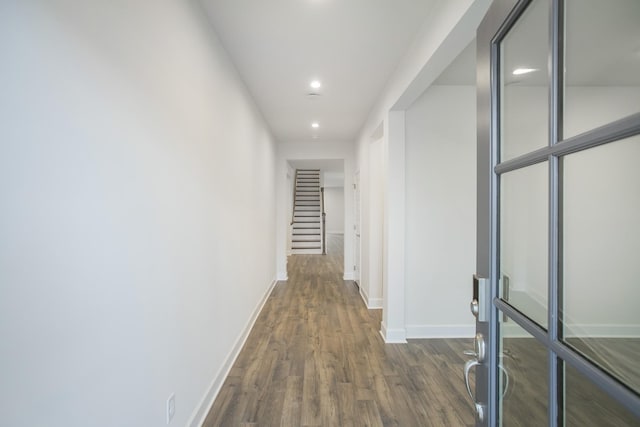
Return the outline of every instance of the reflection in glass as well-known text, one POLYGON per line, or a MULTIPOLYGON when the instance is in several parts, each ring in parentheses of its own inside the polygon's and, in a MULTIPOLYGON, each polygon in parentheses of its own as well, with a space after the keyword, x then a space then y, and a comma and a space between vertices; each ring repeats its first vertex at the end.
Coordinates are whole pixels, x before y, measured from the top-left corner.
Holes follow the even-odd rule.
POLYGON ((549 0, 537 0, 530 5, 501 43, 501 132, 501 162, 548 145, 549 87, 548 58, 549 34, 549 0))
POLYGON ((601 427, 628 427, 640 425, 640 420, 633 415, 625 408, 611 398, 594 384, 565 362, 565 426, 570 427, 596 426, 601 427))
POLYGON ((563 330, 566 341, 633 389, 640 393, 640 311, 638 307, 640 299, 640 177, 640 135, 563 157, 564 204, 563 209, 563 287, 564 291, 563 330))
POLYGON ((502 346, 500 368, 502 380, 500 385, 502 400, 502 425, 506 427, 519 426, 525 427, 534 426, 546 426, 548 417, 547 411, 548 403, 548 375, 547 352, 544 346, 513 321, 512 320, 501 324, 501 342, 502 346))
POLYGON ((566 0, 565 25, 565 102, 564 137, 568 138, 640 111, 640 0, 566 0))
POLYGON ((548 167, 546 162, 502 174, 500 186, 500 269, 502 274, 501 287, 501 297, 543 327, 547 327, 548 269, 548 167))

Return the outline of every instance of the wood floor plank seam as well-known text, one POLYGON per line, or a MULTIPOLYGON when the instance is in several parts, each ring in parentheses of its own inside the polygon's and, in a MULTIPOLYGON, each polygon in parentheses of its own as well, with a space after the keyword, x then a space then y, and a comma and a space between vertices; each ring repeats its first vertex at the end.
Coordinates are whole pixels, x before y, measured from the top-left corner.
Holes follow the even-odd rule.
POLYGON ((463 350, 471 346, 471 340, 446 340, 447 344, 435 342, 445 340, 412 340, 407 344, 385 344, 380 335, 381 310, 367 310, 355 282, 343 281, 342 236, 334 236, 328 240, 328 255, 291 255, 288 260, 288 280, 276 284, 204 422, 203 427, 226 426, 323 426, 473 426, 474 420, 471 404, 466 396, 461 372, 465 360, 460 356, 463 350))

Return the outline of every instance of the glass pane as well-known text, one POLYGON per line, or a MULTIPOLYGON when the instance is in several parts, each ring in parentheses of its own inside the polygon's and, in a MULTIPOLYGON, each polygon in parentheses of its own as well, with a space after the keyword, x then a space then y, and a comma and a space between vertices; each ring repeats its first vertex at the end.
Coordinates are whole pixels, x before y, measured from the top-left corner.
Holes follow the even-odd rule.
POLYGON ((510 172, 501 175, 500 192, 500 268, 502 276, 501 285, 501 298, 528 316, 543 327, 547 327, 548 264, 548 167, 546 162, 510 172))
POLYGON ((565 363, 565 419, 567 427, 582 427, 587 426, 610 427, 628 427, 640 425, 640 419, 637 418, 624 407, 610 397, 590 381, 569 365, 565 363))
POLYGON ((545 347, 512 320, 501 324, 502 346, 500 368, 502 375, 501 387, 502 405, 502 423, 503 427, 520 426, 524 427, 535 426, 546 426, 548 417, 547 411, 548 401, 548 373, 547 352, 545 347))
POLYGON ((565 104, 564 137, 568 138, 640 111, 640 0, 566 0, 565 55, 565 104))
POLYGON ((530 5, 501 43, 501 162, 548 145, 549 95, 548 51, 549 43, 549 14, 550 6, 548 0, 538 0, 530 5))
POLYGON ((640 178, 640 135, 570 155, 563 159, 563 285, 564 293, 563 330, 566 341, 633 389, 640 393, 640 311, 637 306, 640 301, 640 178))

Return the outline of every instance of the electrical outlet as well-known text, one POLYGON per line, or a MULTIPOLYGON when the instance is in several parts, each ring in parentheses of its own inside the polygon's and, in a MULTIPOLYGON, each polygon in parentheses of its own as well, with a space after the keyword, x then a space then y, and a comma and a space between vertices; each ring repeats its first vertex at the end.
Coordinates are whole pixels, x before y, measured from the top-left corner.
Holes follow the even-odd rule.
POLYGON ((166 402, 166 420, 167 424, 169 424, 174 416, 175 414, 176 407, 175 406, 175 393, 172 393, 168 398, 166 402))

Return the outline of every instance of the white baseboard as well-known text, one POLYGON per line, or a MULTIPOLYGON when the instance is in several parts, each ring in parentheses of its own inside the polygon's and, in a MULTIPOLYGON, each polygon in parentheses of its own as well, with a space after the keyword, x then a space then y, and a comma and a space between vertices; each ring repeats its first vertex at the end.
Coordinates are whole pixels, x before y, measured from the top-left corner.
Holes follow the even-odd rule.
POLYGON ((366 307, 369 308, 368 302, 368 298, 366 294, 366 292, 362 286, 359 286, 359 293, 366 307))
POLYGON ((355 278, 353 272, 345 272, 343 276, 343 280, 354 280, 355 278))
POLYGON ((359 293, 365 304, 368 309, 382 309, 383 307, 383 299, 381 298, 369 298, 369 297, 366 292, 362 286, 359 287, 360 292, 359 293))
POLYGON ((396 343, 407 343, 406 338, 406 329, 390 329, 386 328, 385 322, 381 322, 381 328, 380 333, 385 343, 389 344, 396 343))
POLYGON ((627 325, 605 324, 568 324, 565 333, 565 338, 576 337, 607 338, 640 338, 640 325, 627 325))
POLYGON ((286 281, 288 280, 288 276, 286 271, 284 272, 278 272, 277 275, 276 280, 279 281, 286 281))
POLYGON ((196 408, 187 425, 191 427, 201 427, 215 400, 224 382, 237 358, 247 339, 251 330, 278 280, 274 279, 258 303, 241 334, 238 338, 235 343, 218 372, 212 381, 207 391, 196 408))
MULTIPOLYGON (((640 325, 626 325, 604 324, 575 324, 569 326, 569 330, 565 332, 565 338, 640 338, 640 325)), ((510 338, 528 338, 532 336, 526 332, 514 321, 509 321, 501 325, 504 331, 503 335, 510 338)))
POLYGON ((447 338, 472 338, 475 334, 475 325, 471 324, 472 325, 406 325, 406 338, 411 339, 447 338))
POLYGON ((367 308, 372 309, 382 309, 383 307, 383 299, 381 298, 368 298, 367 308))

